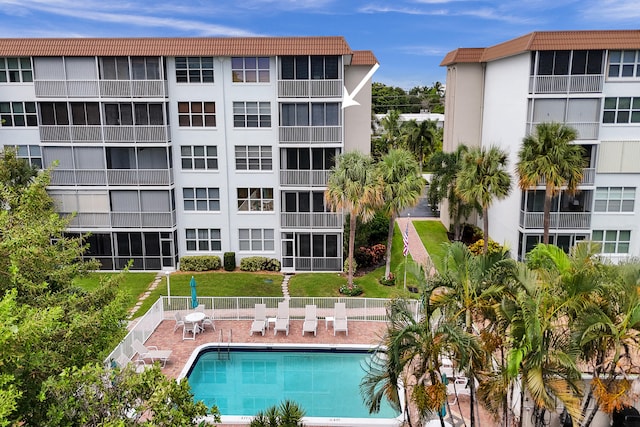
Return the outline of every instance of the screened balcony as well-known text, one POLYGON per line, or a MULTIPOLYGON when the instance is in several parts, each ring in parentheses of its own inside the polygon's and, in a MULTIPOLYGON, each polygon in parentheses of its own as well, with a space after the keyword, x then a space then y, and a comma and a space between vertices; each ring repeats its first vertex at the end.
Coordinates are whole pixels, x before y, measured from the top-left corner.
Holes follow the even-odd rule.
MULTIPOLYGON (((573 128, 577 131, 577 140, 597 140, 599 137, 599 133, 600 123, 596 121, 591 122, 565 122, 563 123, 573 128)), ((538 122, 531 122, 527 123, 526 134, 528 135, 532 134, 535 130, 536 126, 545 122, 540 121, 538 122)), ((554 120, 558 121, 562 122, 562 120, 554 120)), ((554 121, 551 119, 547 121, 554 121)))
POLYGON ((604 77, 603 73, 595 75, 546 75, 530 76, 529 93, 534 94, 548 94, 571 93, 598 93, 602 92, 604 77))
MULTIPOLYGON (((591 212, 552 212, 550 215, 550 229, 590 229, 591 216, 591 212)), ((528 229, 543 229, 543 212, 530 212, 520 211, 520 227, 528 229)))
MULTIPOLYGON (((593 201, 593 190, 584 190, 571 195, 565 191, 561 191, 559 195, 553 197, 551 202, 550 211, 550 229, 589 229, 591 222, 591 208, 593 201)), ((544 212, 544 202, 545 190, 528 190, 522 194, 519 226, 526 229, 543 229, 544 212)))
POLYGON ((342 271, 342 258, 326 258, 304 257, 295 257, 294 260, 295 267, 295 271, 342 271))

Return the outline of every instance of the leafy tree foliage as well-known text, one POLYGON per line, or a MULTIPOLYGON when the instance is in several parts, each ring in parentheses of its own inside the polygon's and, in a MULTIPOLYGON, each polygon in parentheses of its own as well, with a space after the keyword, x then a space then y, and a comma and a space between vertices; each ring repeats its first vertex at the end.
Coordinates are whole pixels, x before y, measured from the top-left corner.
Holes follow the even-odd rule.
POLYGON ((408 91, 398 87, 389 86, 375 81, 372 85, 372 108, 374 113, 379 114, 384 114, 391 110, 397 110, 403 113, 418 113, 422 110, 427 110, 434 113, 444 113, 444 89, 442 83, 436 82, 431 86, 418 86, 413 88, 408 91))
POLYGON ((249 426, 252 427, 303 427, 302 419, 306 412, 295 402, 289 400, 285 400, 280 405, 271 407, 258 413, 251 422, 249 426))
POLYGON ((40 397, 47 405, 47 425, 52 427, 61 426, 95 427, 102 426, 154 426, 177 427, 194 425, 209 412, 214 417, 216 422, 220 421, 219 412, 215 406, 210 409, 201 401, 195 402, 187 381, 175 381, 164 376, 161 371, 159 365, 150 366, 138 373, 132 363, 120 370, 120 368, 106 368, 100 364, 88 364, 81 368, 74 367, 65 369, 60 375, 50 377, 45 383, 40 397))

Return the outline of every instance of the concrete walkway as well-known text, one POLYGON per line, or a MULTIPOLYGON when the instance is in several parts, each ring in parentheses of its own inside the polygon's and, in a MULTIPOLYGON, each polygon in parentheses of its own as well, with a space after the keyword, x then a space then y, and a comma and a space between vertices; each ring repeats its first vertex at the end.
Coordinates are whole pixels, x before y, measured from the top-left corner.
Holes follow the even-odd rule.
POLYGON ((434 220, 438 221, 440 218, 432 218, 424 217, 418 218, 410 217, 402 217, 395 219, 400 229, 403 236, 405 232, 408 223, 409 223, 408 230, 409 252, 414 261, 423 266, 430 268, 429 275, 435 274, 435 270, 428 253, 421 240, 413 224, 413 221, 434 220))

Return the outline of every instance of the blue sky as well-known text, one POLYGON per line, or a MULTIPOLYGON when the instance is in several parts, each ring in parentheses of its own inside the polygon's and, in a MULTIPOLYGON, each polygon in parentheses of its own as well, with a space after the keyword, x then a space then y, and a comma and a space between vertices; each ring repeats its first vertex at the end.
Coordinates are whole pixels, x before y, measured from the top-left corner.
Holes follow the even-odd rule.
POLYGON ((113 37, 162 36, 181 37, 335 35, 344 35, 352 49, 373 50, 381 66, 372 80, 405 88, 445 81, 445 69, 438 65, 447 52, 458 47, 486 47, 536 30, 591 29, 621 29, 640 28, 640 8, 637 0, 506 0, 499 1, 433 0, 142 0, 0 0, 0 37, 113 37))

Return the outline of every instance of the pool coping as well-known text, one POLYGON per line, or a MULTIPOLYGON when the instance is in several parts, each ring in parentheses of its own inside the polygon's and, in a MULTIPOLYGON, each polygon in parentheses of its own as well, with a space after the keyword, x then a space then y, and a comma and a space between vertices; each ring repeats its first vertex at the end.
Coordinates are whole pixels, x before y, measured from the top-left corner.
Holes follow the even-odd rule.
MULTIPOLYGON (((200 353, 204 350, 220 348, 225 349, 229 348, 282 349, 294 350, 299 349, 343 350, 368 351, 375 349, 378 346, 363 344, 321 344, 323 343, 312 344, 302 343, 298 344, 290 343, 273 343, 269 344, 261 343, 205 343, 194 349, 184 366, 177 379, 179 381, 185 379, 200 353)), ((345 427, 383 426, 394 427, 402 425, 404 421, 404 402, 400 402, 403 409, 398 417, 394 418, 357 418, 335 417, 303 417, 303 423, 308 426, 345 427)), ((221 424, 248 425, 254 417, 247 416, 221 415, 221 424)), ((206 417, 205 421, 213 421, 212 417, 206 417)), ((402 400, 403 393, 399 393, 402 400)))

